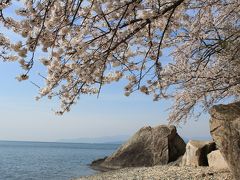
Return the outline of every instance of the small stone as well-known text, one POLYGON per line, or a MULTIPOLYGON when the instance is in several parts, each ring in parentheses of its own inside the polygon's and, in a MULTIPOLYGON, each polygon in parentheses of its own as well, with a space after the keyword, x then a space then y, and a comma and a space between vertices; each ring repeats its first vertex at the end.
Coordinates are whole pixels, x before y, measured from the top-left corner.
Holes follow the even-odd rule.
POLYGON ((215 150, 208 154, 208 159, 209 167, 211 167, 217 169, 228 169, 228 166, 220 151, 219 150, 215 150))

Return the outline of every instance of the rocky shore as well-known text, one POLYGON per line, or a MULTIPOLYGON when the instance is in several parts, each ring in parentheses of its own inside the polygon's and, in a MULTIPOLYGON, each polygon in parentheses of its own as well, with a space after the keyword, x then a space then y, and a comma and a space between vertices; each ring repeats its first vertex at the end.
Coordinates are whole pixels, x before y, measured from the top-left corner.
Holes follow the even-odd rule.
POLYGON ((214 106, 210 111, 211 116, 210 127, 213 141, 203 141, 191 140, 186 144, 178 134, 175 126, 170 126, 162 125, 155 127, 143 127, 137 132, 124 144, 115 152, 111 156, 93 161, 91 165, 92 168, 100 170, 112 170, 105 172, 99 173, 95 175, 78 178, 77 180, 234 180, 240 180, 240 165, 239 161, 240 153, 240 138, 239 134, 240 124, 240 102, 231 104, 214 106))
POLYGON ((82 177, 74 180, 232 180, 233 178, 229 171, 230 170, 218 170, 208 167, 194 167, 190 166, 178 167, 180 166, 156 165, 158 166, 148 167, 139 167, 135 168, 133 167, 129 168, 125 168, 101 173, 91 176, 82 177))
POLYGON ((228 166, 217 147, 214 141, 203 141, 191 140, 186 144, 178 134, 175 126, 160 125, 155 127, 144 127, 135 133, 132 137, 110 156, 95 160, 90 164, 93 169, 103 172, 92 176, 81 177, 77 180, 135 180, 211 180, 233 180, 233 177, 229 170, 228 166))

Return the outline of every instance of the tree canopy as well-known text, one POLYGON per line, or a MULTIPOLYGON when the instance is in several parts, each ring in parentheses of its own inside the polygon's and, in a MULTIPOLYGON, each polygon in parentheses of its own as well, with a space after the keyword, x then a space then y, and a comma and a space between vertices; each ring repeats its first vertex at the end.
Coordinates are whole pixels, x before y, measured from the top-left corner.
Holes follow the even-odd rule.
POLYGON ((20 81, 28 79, 29 73, 39 59, 35 58, 36 51, 43 51, 47 56, 43 56, 40 60, 47 69, 47 73, 45 86, 40 88, 40 98, 44 96, 51 98, 55 96, 60 97, 61 107, 59 114, 69 111, 71 106, 77 101, 81 94, 99 94, 103 85, 111 82, 118 81, 123 78, 127 79, 128 83, 124 89, 126 97, 136 90, 152 95, 154 100, 170 98, 175 101, 169 118, 170 122, 178 122, 187 118, 191 115, 197 104, 201 104, 204 110, 223 99, 231 97, 239 100, 240 88, 240 0, 106 0, 33 0, 19 1, 25 4, 19 8, 14 7, 15 0, 0 0, 0 20, 1 28, 4 27, 23 37, 21 41, 15 42, 2 31, 0 35, 0 58, 5 61, 18 61, 25 72, 16 78, 20 81), (172 60, 163 63, 164 59, 162 54, 167 51, 172 60), (16 15, 8 15, 7 9, 15 8, 16 15))

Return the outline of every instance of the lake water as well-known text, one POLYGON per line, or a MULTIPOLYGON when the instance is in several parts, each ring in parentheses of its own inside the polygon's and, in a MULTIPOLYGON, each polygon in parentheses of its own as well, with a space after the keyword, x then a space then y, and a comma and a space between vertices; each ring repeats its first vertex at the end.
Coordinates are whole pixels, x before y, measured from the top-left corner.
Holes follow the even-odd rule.
POLYGON ((69 179, 86 175, 91 175, 97 172, 93 170, 88 166, 93 160, 104 157, 109 155, 119 147, 119 145, 111 144, 92 144, 70 143, 53 143, 31 142, 16 142, 0 141, 0 180, 69 180, 69 179))

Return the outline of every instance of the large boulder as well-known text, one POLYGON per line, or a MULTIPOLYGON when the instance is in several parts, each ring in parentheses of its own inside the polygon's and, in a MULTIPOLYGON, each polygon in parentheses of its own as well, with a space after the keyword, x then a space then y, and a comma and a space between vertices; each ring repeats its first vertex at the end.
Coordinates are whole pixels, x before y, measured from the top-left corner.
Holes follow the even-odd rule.
POLYGON ((208 164, 207 155, 212 151, 216 149, 216 146, 214 142, 210 141, 203 141, 191 140, 187 143, 186 147, 186 151, 182 159, 181 166, 208 166, 208 164))
POLYGON ((218 150, 214 150, 216 151, 211 151, 213 152, 209 153, 207 157, 208 157, 208 161, 209 167, 211 167, 215 169, 228 169, 228 166, 220 151, 218 150))
POLYGON ((224 158, 228 164, 229 168, 232 172, 236 180, 240 180, 240 102, 230 104, 226 105, 221 105, 213 106, 210 110, 211 117, 210 124, 210 131, 213 138, 216 143, 217 146, 224 158))
POLYGON ((154 166, 155 165, 164 165, 176 160, 182 155, 184 154, 186 145, 182 138, 177 134, 176 127, 172 126, 161 125, 153 128, 151 127, 144 127, 140 129, 137 133, 124 144, 114 153, 109 157, 104 160, 98 166, 111 169, 116 169, 126 167, 154 166))

